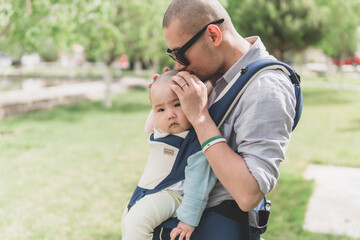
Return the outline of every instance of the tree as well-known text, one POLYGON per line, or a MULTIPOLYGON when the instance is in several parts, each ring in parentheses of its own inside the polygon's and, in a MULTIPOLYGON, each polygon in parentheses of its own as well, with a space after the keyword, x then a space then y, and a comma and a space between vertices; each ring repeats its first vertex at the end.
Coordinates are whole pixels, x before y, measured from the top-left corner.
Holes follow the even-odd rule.
POLYGON ((330 57, 339 59, 339 66, 336 70, 340 71, 339 80, 339 86, 341 90, 343 83, 344 76, 343 78, 342 65, 345 58, 354 56, 357 49, 360 45, 359 44, 360 40, 357 35, 357 29, 360 25, 360 17, 358 13, 360 12, 360 2, 357 0, 349 0, 340 2, 336 0, 316 0, 319 5, 327 6, 330 10, 327 15, 331 28, 328 28, 324 37, 320 43, 316 47, 320 48, 326 55, 330 57))
POLYGON ((326 12, 326 8, 318 7, 313 0, 228 0, 228 4, 227 9, 232 18, 235 28, 244 36, 259 35, 271 53, 276 56, 279 60, 283 60, 285 51, 300 51, 317 42, 322 39, 327 22, 323 13, 326 12))
POLYGON ((360 10, 360 2, 357 0, 349 0, 340 2, 336 0, 317 0, 319 5, 327 6, 329 10, 327 17, 329 21, 330 28, 328 28, 322 40, 317 46, 318 47, 325 52, 325 54, 329 56, 334 58, 338 58, 342 59, 346 57, 353 57, 358 46, 357 29, 360 25, 360 18, 359 14, 360 10))
POLYGON ((161 26, 161 20, 158 16, 162 16, 162 9, 166 6, 164 0, 160 1, 140 0, 127 1, 109 0, 97 1, 90 0, 86 1, 78 1, 76 7, 78 10, 75 21, 77 25, 76 29, 79 39, 79 43, 85 46, 85 52, 92 60, 100 60, 105 63, 104 80, 106 84, 106 92, 104 102, 105 107, 111 107, 111 101, 110 86, 113 81, 111 66, 118 57, 124 53, 135 59, 153 59, 156 63, 160 57, 159 53, 161 48, 165 50, 161 26))
POLYGON ((110 86, 112 82, 112 76, 111 65, 123 52, 134 59, 157 65, 161 61, 169 61, 164 52, 166 46, 161 27, 162 16, 170 0, 160 0, 156 1, 144 0, 121 1, 117 0, 43 0, 39 1, 27 0, 13 0, 8 3, 0 3, 0 41, 3 47, 0 46, 0 50, 29 52, 34 51, 46 53, 49 46, 54 46, 58 49, 69 49, 73 43, 82 44, 88 57, 94 60, 103 62, 105 66, 104 79, 106 90, 104 105, 110 108, 111 104, 110 86))
POLYGON ((31 1, 25 1, 13 0, 15 1, 0 3, 0 39, 1 43, 0 50, 10 50, 14 47, 18 52, 22 48, 24 52, 27 49, 31 49, 32 45, 31 38, 33 31, 28 31, 33 22, 31 21, 31 17, 33 14, 31 1))
POLYGON ((67 17, 63 17, 69 13, 66 11, 58 11, 63 9, 63 6, 66 6, 73 1, 67 0, 58 1, 54 0, 44 0, 40 1, 26 0, 12 0, 4 3, 0 3, 0 43, 1 41, 0 50, 21 55, 25 53, 37 51, 38 52, 46 52, 47 50, 42 47, 48 48, 50 44, 59 48, 66 48, 70 43, 69 39, 67 38, 69 31, 68 25, 62 25, 60 19, 69 18, 67 17))

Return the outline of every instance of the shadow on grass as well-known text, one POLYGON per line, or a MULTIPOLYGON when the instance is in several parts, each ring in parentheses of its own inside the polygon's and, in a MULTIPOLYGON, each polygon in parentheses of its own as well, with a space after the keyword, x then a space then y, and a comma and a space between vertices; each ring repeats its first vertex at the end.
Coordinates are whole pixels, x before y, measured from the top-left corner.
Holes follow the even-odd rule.
POLYGON ((98 233, 94 234, 93 238, 91 239, 98 240, 121 240, 122 236, 121 238, 121 233, 119 232, 110 232, 112 233, 108 233, 102 234, 98 233))
POLYGON ((72 122, 81 120, 85 116, 89 114, 102 114, 100 113, 108 114, 131 113, 141 112, 146 111, 150 111, 151 106, 145 90, 143 89, 135 89, 125 94, 119 95, 113 97, 112 106, 111 108, 106 108, 102 105, 102 101, 85 101, 76 103, 69 105, 63 106, 59 106, 52 109, 47 110, 43 110, 29 113, 20 117, 16 117, 16 120, 23 121, 33 120, 34 121, 51 121, 51 120, 72 122))
POLYGON ((348 104, 352 102, 351 98, 348 96, 353 93, 345 92, 341 92, 337 90, 329 89, 310 89, 306 88, 308 89, 303 90, 303 94, 304 104, 307 105, 337 105, 348 104))
POLYGON ((358 119, 353 119, 351 122, 349 127, 340 129, 340 131, 345 132, 351 132, 360 131, 360 118, 358 119))

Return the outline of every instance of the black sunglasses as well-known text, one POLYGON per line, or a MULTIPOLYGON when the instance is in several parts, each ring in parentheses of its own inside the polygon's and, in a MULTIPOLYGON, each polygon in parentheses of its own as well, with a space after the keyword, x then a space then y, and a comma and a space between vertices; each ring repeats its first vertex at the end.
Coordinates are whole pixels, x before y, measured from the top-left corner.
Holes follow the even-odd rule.
POLYGON ((167 56, 168 55, 174 60, 180 63, 182 65, 187 66, 191 63, 185 58, 184 54, 200 37, 205 31, 209 25, 215 24, 219 24, 224 22, 224 19, 219 19, 221 20, 217 20, 210 23, 205 26, 197 33, 187 42, 181 47, 175 50, 172 50, 168 48, 166 51, 167 56))

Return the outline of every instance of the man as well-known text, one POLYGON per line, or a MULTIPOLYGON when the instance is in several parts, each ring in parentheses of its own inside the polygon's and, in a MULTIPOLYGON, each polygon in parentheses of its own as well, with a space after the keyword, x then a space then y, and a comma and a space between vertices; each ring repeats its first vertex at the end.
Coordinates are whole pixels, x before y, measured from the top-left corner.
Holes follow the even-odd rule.
MULTIPOLYGON (((223 135, 228 142, 217 142, 206 149, 205 154, 219 181, 215 186, 210 195, 208 205, 208 210, 204 214, 199 226, 194 232, 191 239, 244 239, 244 228, 239 228, 239 223, 217 210, 224 202, 234 201, 241 210, 246 212, 252 210, 260 203, 264 196, 275 187, 279 174, 279 165, 284 159, 286 150, 289 144, 295 111, 296 100, 292 83, 281 70, 267 70, 258 75, 255 80, 251 83, 233 109, 219 130, 208 113, 208 107, 233 78, 248 64, 260 59, 274 59, 267 51, 259 37, 243 38, 235 29, 227 12, 217 0, 173 0, 166 11, 163 21, 163 29, 168 48, 167 52, 176 62, 176 69, 180 71, 177 76, 172 78, 175 84, 171 87, 179 98, 182 108, 195 130, 200 143, 207 142, 216 136, 223 135), (214 89, 208 100, 206 88, 203 82, 210 79, 214 89)), ((259 232, 250 228, 250 239, 260 239, 259 232)), ((182 234, 180 240, 186 235, 182 234)))

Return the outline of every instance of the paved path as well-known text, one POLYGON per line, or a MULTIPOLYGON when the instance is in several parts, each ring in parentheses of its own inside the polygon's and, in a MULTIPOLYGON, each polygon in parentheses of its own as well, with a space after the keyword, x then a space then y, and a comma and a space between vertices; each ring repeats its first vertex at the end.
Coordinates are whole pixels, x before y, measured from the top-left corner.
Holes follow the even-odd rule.
POLYGON ((302 87, 321 88, 331 89, 342 90, 360 91, 360 85, 355 85, 345 84, 335 83, 319 82, 303 81, 301 84, 302 87))
POLYGON ((309 165, 304 174, 305 178, 310 179, 314 179, 315 183, 315 189, 309 202, 308 209, 306 214, 304 228, 313 232, 326 233, 344 235, 355 238, 360 238, 360 169, 356 168, 338 167, 331 166, 309 165))
MULTIPOLYGON (((105 91, 105 86, 102 81, 94 81, 92 82, 88 82, 64 85, 26 91, 22 90, 16 90, 12 91, 0 92, 0 119, 9 116, 17 115, 36 110, 50 108, 58 105, 62 105, 86 99, 103 99, 105 91)), ((112 93, 116 94, 125 92, 128 88, 139 86, 146 86, 148 80, 143 78, 129 77, 124 77, 120 80, 112 84, 111 89, 112 93)))

